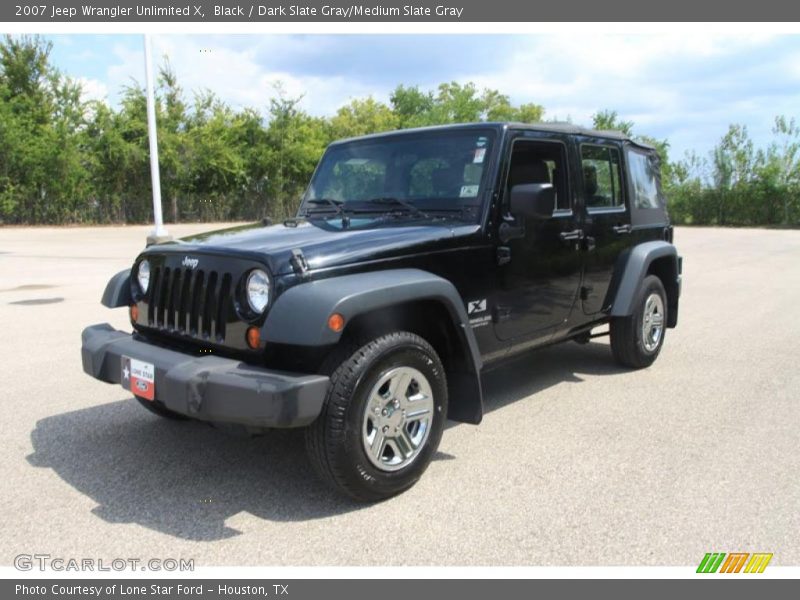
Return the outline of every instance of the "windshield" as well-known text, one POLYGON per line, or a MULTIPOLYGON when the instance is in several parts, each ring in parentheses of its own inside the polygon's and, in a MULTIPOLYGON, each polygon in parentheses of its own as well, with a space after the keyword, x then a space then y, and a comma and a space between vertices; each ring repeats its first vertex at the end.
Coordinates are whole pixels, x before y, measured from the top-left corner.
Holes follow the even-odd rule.
POLYGON ((300 213, 306 216, 317 214, 340 215, 372 212, 404 214, 418 218, 445 214, 471 221, 478 220, 486 171, 491 156, 494 132, 490 130, 465 130, 461 131, 440 131, 361 140, 334 145, 325 153, 304 197, 300 213))

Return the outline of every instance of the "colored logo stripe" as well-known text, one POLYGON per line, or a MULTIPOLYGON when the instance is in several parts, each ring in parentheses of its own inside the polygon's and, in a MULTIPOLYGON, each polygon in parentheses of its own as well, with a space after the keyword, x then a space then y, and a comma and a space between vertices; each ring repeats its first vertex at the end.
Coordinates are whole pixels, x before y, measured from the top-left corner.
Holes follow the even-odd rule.
POLYGON ((696 573, 716 573, 726 554, 724 553, 707 553, 704 557, 697 569, 696 573))
POLYGON ((721 568, 720 573, 736 573, 740 572, 746 561, 749 556, 749 553, 730 553, 721 568))
POLYGON ((720 573, 740 573, 744 566, 744 573, 763 573, 773 556, 773 553, 731 553, 726 555, 726 553, 706 553, 696 571, 698 573, 715 573, 719 570, 720 573))
POLYGON ((773 553, 754 553, 744 570, 745 573, 763 573, 773 556, 773 553))

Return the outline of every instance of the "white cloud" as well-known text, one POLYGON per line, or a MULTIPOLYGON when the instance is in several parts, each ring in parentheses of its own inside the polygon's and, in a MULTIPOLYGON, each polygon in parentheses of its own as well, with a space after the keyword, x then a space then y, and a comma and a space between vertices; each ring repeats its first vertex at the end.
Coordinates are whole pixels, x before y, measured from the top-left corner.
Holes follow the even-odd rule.
POLYGON ((120 43, 114 45, 112 52, 115 61, 108 67, 107 71, 108 87, 114 98, 118 98, 122 93, 123 88, 130 85, 135 81, 142 85, 145 79, 143 47, 135 49, 120 43))
POLYGON ((745 73, 735 57, 745 58, 774 42, 772 36, 718 36, 667 34, 640 36, 599 34, 579 38, 560 35, 532 37, 521 44, 499 71, 476 73, 465 78, 485 87, 496 88, 509 94, 515 102, 536 102, 544 105, 550 118, 562 118, 568 115, 576 123, 589 124, 592 114, 601 109, 616 109, 622 119, 634 121, 638 132, 669 138, 680 156, 686 148, 696 148, 703 152, 712 146, 725 131, 728 123, 749 121, 763 125, 763 113, 768 110, 769 122, 775 114, 797 114, 797 102, 800 97, 800 69, 791 57, 774 55, 773 68, 798 82, 797 92, 788 96, 780 94, 766 103, 759 95, 759 86, 774 83, 762 64, 749 65, 745 73), (695 111, 699 118, 690 132, 684 129, 675 137, 681 120, 695 111), (717 69, 704 74, 703 65, 717 65, 717 69), (786 60, 786 69, 778 66, 786 60))
POLYGON ((106 84, 96 79, 81 77, 77 79, 77 83, 81 86, 82 90, 81 96, 84 101, 107 101, 108 95, 108 88, 106 84))
MULTIPOLYGON (((301 106, 313 115, 328 115, 353 98, 379 95, 383 92, 363 82, 334 73, 326 76, 310 75, 265 67, 261 58, 279 52, 311 53, 324 51, 324 38, 313 38, 312 42, 274 36, 246 38, 245 44, 232 44, 230 38, 199 36, 153 36, 154 61, 159 65, 167 57, 187 98, 191 103, 193 93, 209 89, 236 108, 252 107, 266 114, 269 101, 275 94, 275 85, 280 83, 289 97, 302 97, 301 106)), ((143 84, 145 79, 143 49, 116 43, 113 49, 113 60, 107 71, 106 94, 110 90, 112 103, 121 95, 123 87, 136 82, 143 84)))
MULTIPOLYGON (((426 39, 424 48, 431 53, 428 69, 421 68, 419 56, 408 57, 417 70, 403 70, 396 53, 403 51, 401 38, 389 36, 242 36, 154 35, 155 57, 168 56, 189 99, 190 92, 208 88, 235 107, 251 107, 265 113, 276 82, 280 81, 289 96, 304 96, 300 106, 314 115, 328 115, 350 100, 371 95, 385 102, 396 83, 412 84, 430 79, 468 81, 509 94, 515 103, 536 102, 545 106, 548 118, 571 119, 574 123, 588 124, 594 111, 606 108, 617 110, 622 118, 635 121, 638 132, 669 138, 679 156, 686 147, 704 151, 716 142, 731 122, 748 123, 752 133, 769 135, 769 124, 775 114, 797 115, 800 96, 800 38, 765 35, 704 35, 692 33, 633 35, 612 34, 546 35, 493 38, 475 36, 475 44, 484 44, 491 60, 459 63, 458 75, 448 76, 456 63, 435 56, 437 45, 443 54, 453 49, 454 39, 443 36, 426 39), (392 74, 386 75, 387 64, 393 64, 392 74)), ((115 44, 112 63, 108 68, 105 92, 113 103, 123 85, 144 80, 143 53, 140 47, 115 44)), ((104 92, 97 84, 92 93, 104 92)), ((409 47, 409 56, 418 49, 409 47)))
MULTIPOLYGON (((259 60, 259 55, 268 55, 274 52, 293 52, 309 52, 314 44, 299 44, 288 38, 278 38, 271 36, 255 39, 253 43, 242 49, 227 47, 217 38, 208 39, 197 36, 159 37, 154 40, 154 51, 159 57, 167 56, 178 77, 178 81, 186 91, 209 89, 238 108, 249 107, 266 112, 270 98, 275 96, 275 85, 280 83, 289 97, 302 97, 301 106, 312 114, 321 115, 330 114, 351 98, 369 95, 373 90, 361 82, 333 73, 328 76, 314 76, 267 68, 259 60)), ((312 50, 320 50, 318 46, 312 50)))

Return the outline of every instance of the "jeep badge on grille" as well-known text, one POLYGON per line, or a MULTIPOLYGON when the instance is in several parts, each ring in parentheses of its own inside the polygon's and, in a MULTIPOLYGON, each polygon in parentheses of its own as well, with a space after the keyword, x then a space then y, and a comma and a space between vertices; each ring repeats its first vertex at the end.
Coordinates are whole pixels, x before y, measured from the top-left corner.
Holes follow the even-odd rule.
POLYGON ((186 267, 193 269, 197 267, 199 263, 199 259, 186 256, 183 260, 181 264, 186 267))

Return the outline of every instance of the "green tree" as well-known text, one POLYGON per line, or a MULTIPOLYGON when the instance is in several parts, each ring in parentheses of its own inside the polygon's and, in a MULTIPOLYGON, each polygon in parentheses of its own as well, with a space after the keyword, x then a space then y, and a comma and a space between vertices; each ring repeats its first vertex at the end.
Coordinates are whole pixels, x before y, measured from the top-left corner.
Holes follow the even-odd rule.
POLYGON ((484 99, 479 95, 477 87, 471 82, 462 85, 457 82, 439 84, 432 113, 438 124, 472 122, 481 120, 486 107, 484 99))
MULTIPOLYGON (((471 121, 504 121, 539 122, 545 118, 544 106, 533 103, 517 105, 500 90, 480 89, 472 82, 446 82, 431 90, 398 84, 387 104, 373 98, 351 100, 329 117, 313 117, 300 108, 301 97, 289 98, 279 85, 262 112, 255 108, 234 109, 209 90, 196 90, 188 103, 174 71, 165 58, 158 72, 156 102, 161 179, 167 217, 176 220, 242 219, 269 215, 279 219, 292 214, 323 150, 332 139, 403 128, 471 121)), ((153 219, 145 90, 136 81, 124 88, 118 107, 84 99, 80 85, 50 65, 51 44, 35 36, 5 36, 0 42, 0 221, 9 223, 146 222, 153 219)), ((615 111, 606 108, 592 115, 593 128, 617 130, 656 148, 661 160, 662 177, 673 219, 678 223, 730 225, 800 225, 800 127, 793 117, 775 117, 772 142, 758 149, 744 126, 733 123, 707 158, 690 152, 682 160, 670 161, 668 141, 641 134, 615 111)))
POLYGON ((12 222, 43 222, 80 220, 89 190, 89 180, 77 133, 83 126, 86 107, 81 98, 80 86, 50 66, 48 59, 53 45, 37 37, 6 37, 0 47, 0 219, 12 222))
POLYGON ((400 85, 395 88, 390 97, 392 110, 398 119, 398 128, 420 127, 434 124, 433 111, 435 100, 432 92, 422 92, 417 86, 409 87, 400 85))
POLYGON ((723 190, 728 190, 741 183, 751 180, 753 176, 756 159, 753 142, 749 137, 746 127, 733 123, 713 152, 715 186, 723 190))
POLYGON ((521 105, 515 109, 513 120, 514 120, 524 123, 535 123, 544 121, 545 110, 543 106, 535 103, 527 103, 521 105))
POLYGON ((299 199, 318 160, 331 137, 329 124, 322 119, 312 117, 298 107, 302 97, 288 98, 282 88, 277 85, 276 96, 270 99, 268 115, 269 122, 265 138, 265 158, 267 166, 267 185, 269 201, 269 212, 272 217, 282 218, 294 214, 299 203, 299 199))
POLYGON ((330 122, 331 130, 334 138, 343 138, 395 130, 400 126, 400 118, 394 113, 390 107, 369 97, 363 100, 355 99, 348 104, 340 108, 330 122))
POLYGON ((793 208, 796 212, 800 207, 796 205, 800 200, 800 128, 793 117, 788 119, 784 116, 777 116, 771 133, 778 139, 771 143, 766 151, 764 170, 769 172, 769 179, 773 179, 778 187, 782 189, 780 196, 782 200, 782 224, 787 225, 791 224, 793 208))
POLYGON ((159 71, 156 104, 160 174, 162 195, 167 202, 167 213, 173 222, 177 222, 180 217, 179 203, 190 187, 192 165, 197 156, 191 148, 192 135, 187 135, 188 121, 187 109, 181 86, 178 84, 177 77, 168 60, 165 56, 159 71))
POLYGON ((592 115, 592 128, 605 131, 619 131, 628 136, 632 136, 634 124, 632 121, 624 121, 620 119, 617 111, 607 109, 603 109, 592 115))
POLYGON ((224 219, 235 213, 234 205, 247 186, 247 163, 245 134, 242 130, 242 120, 238 114, 210 92, 197 96, 195 103, 195 116, 187 123, 181 146, 183 153, 181 158, 186 161, 184 167, 187 180, 182 187, 187 195, 187 217, 203 220, 224 219))
POLYGON ((597 130, 606 131, 617 131, 639 142, 655 148, 660 160, 661 179, 665 188, 670 190, 673 180, 673 166, 669 159, 669 142, 645 135, 638 135, 634 133, 635 122, 622 120, 616 110, 604 109, 592 115, 592 127, 597 130))

